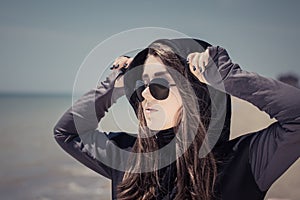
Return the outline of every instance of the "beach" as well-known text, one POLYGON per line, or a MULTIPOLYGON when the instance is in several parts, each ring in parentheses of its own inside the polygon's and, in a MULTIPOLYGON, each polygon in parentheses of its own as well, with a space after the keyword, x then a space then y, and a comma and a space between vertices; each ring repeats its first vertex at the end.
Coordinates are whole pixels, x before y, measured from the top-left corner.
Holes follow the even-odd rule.
MULTIPOLYGON (((1 167, 0 174, 0 199, 29 200, 53 200, 60 199, 67 200, 96 199, 107 200, 111 199, 110 181, 85 167, 63 151, 58 145, 53 137, 53 127, 62 114, 71 106, 72 102, 71 96, 32 95, 2 95, 0 98, 0 133, 1 137, 0 144, 1 151, 0 152, 1 167)), ((253 106, 248 103, 237 99, 233 99, 232 134, 232 138, 237 137, 239 135, 264 128, 274 121, 265 114, 260 112, 253 106)), ((299 189, 300 183, 300 164, 298 160, 272 187, 268 193, 266 199, 286 199, 295 200, 300 199, 300 193, 299 189)), ((108 114, 106 118, 103 122, 106 130, 117 128, 111 123, 114 119, 108 118, 112 116, 108 114)))

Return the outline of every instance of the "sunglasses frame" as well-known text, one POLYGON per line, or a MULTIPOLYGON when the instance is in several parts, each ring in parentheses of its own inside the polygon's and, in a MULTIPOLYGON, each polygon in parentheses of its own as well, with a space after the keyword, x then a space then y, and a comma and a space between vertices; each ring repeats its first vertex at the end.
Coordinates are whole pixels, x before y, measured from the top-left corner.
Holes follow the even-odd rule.
POLYGON ((148 86, 149 88, 150 94, 153 95, 151 96, 157 100, 163 100, 168 98, 171 86, 176 86, 176 84, 170 84, 169 81, 164 78, 155 78, 150 81, 150 82, 145 84, 144 81, 141 80, 137 80, 135 90, 138 101, 140 102, 144 101, 144 96, 143 98, 142 93, 148 86), (161 90, 167 89, 166 92, 163 97, 159 97, 157 94, 158 91, 155 91, 156 89, 161 90), (141 89, 141 88, 142 86, 143 88, 142 90, 141 89), (140 91, 137 90, 140 90, 140 91))

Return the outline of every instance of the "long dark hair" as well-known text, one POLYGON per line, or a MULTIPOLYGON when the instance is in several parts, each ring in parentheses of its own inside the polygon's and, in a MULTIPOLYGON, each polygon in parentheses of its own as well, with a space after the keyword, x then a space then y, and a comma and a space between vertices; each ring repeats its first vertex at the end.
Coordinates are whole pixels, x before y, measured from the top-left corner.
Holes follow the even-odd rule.
MULTIPOLYGON (((209 126, 211 113, 210 106, 208 102, 209 96, 206 85, 200 83, 196 85, 197 89, 190 85, 188 81, 197 81, 191 75, 183 64, 180 58, 166 45, 159 43, 153 43, 146 51, 143 60, 147 58, 145 55, 151 55, 159 57, 165 65, 171 67, 167 69, 173 77, 178 73, 186 80, 179 81, 178 78, 174 79, 183 100, 183 108, 178 112, 177 125, 174 129, 176 145, 176 149, 174 153, 176 157, 175 169, 171 172, 175 174, 174 185, 176 188, 175 200, 190 199, 199 199, 208 200, 213 198, 213 193, 216 176, 217 175, 216 162, 213 155, 205 141, 205 137, 209 126), (203 157, 199 157, 199 151, 204 148, 208 153, 203 157), (190 90, 202 94, 200 95, 191 95, 190 90), (197 109, 194 108, 197 104, 197 109)), ((142 157, 143 153, 153 152, 159 149, 157 142, 146 125, 146 123, 143 112, 141 108, 141 104, 135 101, 135 106, 136 112, 139 122, 139 135, 145 135, 149 137, 138 137, 133 147, 133 153, 140 153, 128 160, 128 164, 131 169, 135 168, 134 173, 130 170, 126 171, 122 181, 118 186, 118 199, 124 200, 141 199, 156 199, 158 195, 156 189, 161 187, 159 170, 161 167, 158 162, 159 156, 149 159, 142 157), (145 167, 153 169, 151 172, 142 172, 145 167)), ((136 63, 133 61, 132 66, 136 63)))

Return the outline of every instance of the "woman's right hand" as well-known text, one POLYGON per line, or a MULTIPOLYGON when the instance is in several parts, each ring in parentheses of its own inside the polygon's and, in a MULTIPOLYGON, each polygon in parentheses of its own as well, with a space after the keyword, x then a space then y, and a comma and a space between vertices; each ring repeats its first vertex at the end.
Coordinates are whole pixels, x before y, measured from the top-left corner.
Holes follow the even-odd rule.
MULTIPOLYGON (((124 56, 119 56, 121 57, 116 58, 114 62, 113 61, 113 66, 109 69, 114 70, 122 70, 127 69, 131 62, 132 62, 133 58, 128 57, 124 56)), ((114 87, 124 87, 123 75, 122 75, 117 78, 119 79, 116 79, 114 87)))

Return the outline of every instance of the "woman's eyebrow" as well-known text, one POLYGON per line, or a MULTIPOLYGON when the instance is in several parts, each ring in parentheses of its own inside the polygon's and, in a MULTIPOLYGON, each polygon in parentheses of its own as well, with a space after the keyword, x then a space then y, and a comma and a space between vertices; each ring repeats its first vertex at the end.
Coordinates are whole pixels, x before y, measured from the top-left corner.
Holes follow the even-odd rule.
MULTIPOLYGON (((154 73, 154 76, 160 76, 166 74, 170 74, 166 71, 160 71, 162 72, 158 72, 154 73)), ((146 78, 150 77, 149 76, 148 74, 145 74, 141 77, 146 78)))
POLYGON ((161 75, 168 74, 168 72, 166 71, 160 71, 162 72, 157 72, 153 74, 156 76, 160 76, 161 75))

